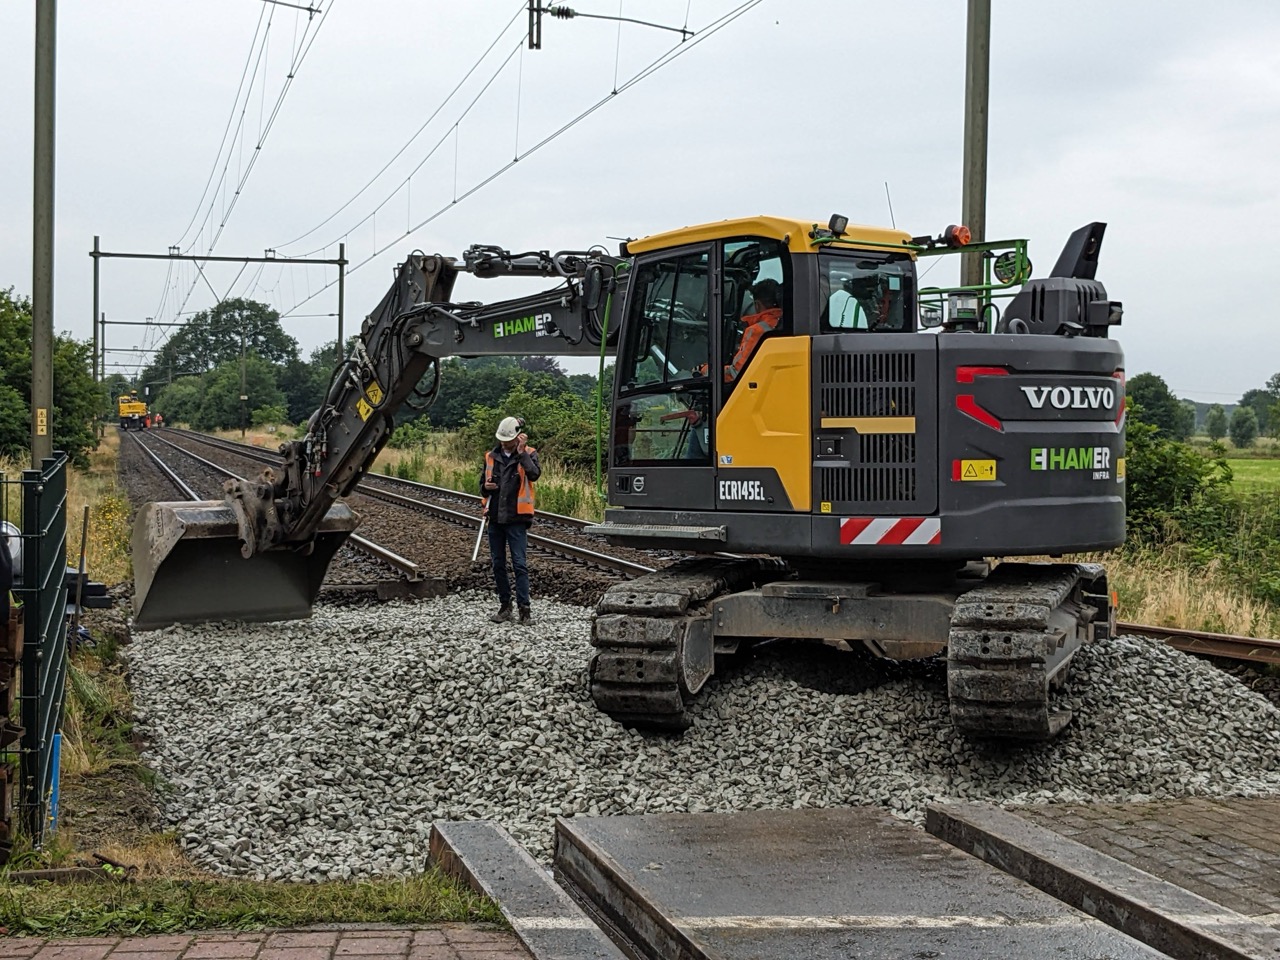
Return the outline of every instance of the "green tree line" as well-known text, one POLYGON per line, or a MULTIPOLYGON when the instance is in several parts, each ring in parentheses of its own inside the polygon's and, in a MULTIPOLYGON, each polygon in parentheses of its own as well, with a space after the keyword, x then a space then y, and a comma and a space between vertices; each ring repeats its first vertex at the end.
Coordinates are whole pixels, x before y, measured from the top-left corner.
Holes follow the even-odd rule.
MULTIPOLYGON (((53 404, 50 413, 53 449, 65 451, 78 466, 88 467, 88 454, 98 445, 94 421, 106 404, 107 390, 92 379, 92 343, 78 341, 66 334, 56 334, 53 343, 53 404)), ((14 294, 13 288, 0 289, 0 455, 21 462, 28 461, 31 439, 32 310, 30 300, 14 294)))
MULTIPOLYGON (((1203 425, 1204 432, 1215 441, 1229 436, 1234 446, 1243 449, 1251 447, 1259 436, 1280 437, 1280 371, 1270 377, 1264 386, 1245 391, 1229 417, 1221 404, 1213 404, 1206 410, 1203 425)), ((1195 403, 1180 399, 1170 390, 1163 378, 1148 372, 1133 377, 1127 384, 1127 393, 1143 410, 1144 422, 1158 429, 1163 437, 1176 440, 1187 440, 1197 431, 1195 403)))

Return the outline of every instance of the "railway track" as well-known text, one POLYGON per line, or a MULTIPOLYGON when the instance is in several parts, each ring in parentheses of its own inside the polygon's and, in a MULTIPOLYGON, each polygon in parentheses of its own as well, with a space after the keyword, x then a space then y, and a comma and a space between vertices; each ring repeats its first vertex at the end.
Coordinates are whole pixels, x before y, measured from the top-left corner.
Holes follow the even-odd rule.
POLYGON ((1280 640, 1249 637, 1172 628, 1118 621, 1116 626, 1119 632, 1160 639, 1177 649, 1194 654, 1280 666, 1280 640))
MULTIPOLYGON (((357 487, 358 494, 441 520, 471 533, 479 529, 479 497, 459 491, 387 476, 368 474, 357 487)), ((631 578, 655 571, 667 561, 668 557, 643 557, 643 551, 629 551, 641 555, 641 559, 629 559, 565 539, 592 540, 580 532, 590 523, 576 518, 539 511, 539 523, 559 530, 561 537, 530 534, 530 546, 547 555, 583 564, 618 577, 631 578)), ((1116 627, 1121 633, 1157 638, 1177 649, 1193 654, 1259 664, 1280 666, 1280 640, 1231 635, 1120 621, 1116 627)), ((165 432, 213 450, 265 465, 277 465, 281 459, 262 449, 198 433, 174 429, 165 432)), ((235 476, 228 470, 215 466, 176 442, 168 444, 203 462, 211 469, 220 469, 226 476, 235 476)))

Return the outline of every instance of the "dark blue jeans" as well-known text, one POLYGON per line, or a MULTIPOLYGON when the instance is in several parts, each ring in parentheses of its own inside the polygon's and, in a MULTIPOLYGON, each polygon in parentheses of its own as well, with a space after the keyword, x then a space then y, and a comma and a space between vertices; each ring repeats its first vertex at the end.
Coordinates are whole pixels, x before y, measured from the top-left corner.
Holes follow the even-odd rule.
POLYGON ((505 606, 512 602, 511 586, 507 571, 506 554, 509 549, 511 563, 515 576, 515 590, 516 602, 519 607, 530 607, 530 589, 526 557, 528 527, 521 523, 505 524, 489 523, 488 534, 493 573, 500 603, 505 606))

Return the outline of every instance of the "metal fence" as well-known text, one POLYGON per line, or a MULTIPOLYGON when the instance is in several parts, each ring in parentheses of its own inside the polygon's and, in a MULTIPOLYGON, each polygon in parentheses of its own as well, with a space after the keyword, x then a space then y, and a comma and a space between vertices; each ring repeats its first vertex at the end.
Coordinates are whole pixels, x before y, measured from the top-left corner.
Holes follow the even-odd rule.
MULTIPOLYGON (((14 732, 15 707, 22 734, 5 745, 9 767, 18 766, 19 807, 26 834, 38 845, 46 832, 57 772, 56 739, 62 720, 67 673, 67 456, 57 453, 42 462, 40 470, 22 470, 20 480, 0 475, 0 511, 8 521, 20 513, 20 535, 9 537, 18 544, 13 595, 21 606, 22 629, 20 662, 16 680, 10 676, 5 729, 14 732)), ((12 800, 7 782, 3 788, 3 814, 6 825, 11 824, 12 800)), ((12 835, 1 838, 8 845, 12 835)))

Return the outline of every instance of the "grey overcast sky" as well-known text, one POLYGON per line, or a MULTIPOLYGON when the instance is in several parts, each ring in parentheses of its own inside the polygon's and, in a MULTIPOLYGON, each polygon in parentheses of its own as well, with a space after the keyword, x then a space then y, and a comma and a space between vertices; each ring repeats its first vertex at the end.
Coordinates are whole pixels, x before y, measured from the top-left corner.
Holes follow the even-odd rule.
MULTIPOLYGON (((382 295, 396 263, 413 248, 455 255, 476 241, 513 249, 576 249, 691 223, 762 213, 821 219, 838 210, 856 222, 888 223, 887 180, 897 225, 914 233, 935 232, 959 218, 966 3, 962 1, 763 0, 714 33, 712 25, 741 7, 738 0, 572 0, 578 11, 633 17, 697 31, 682 48, 677 33, 598 20, 545 20, 541 51, 521 50, 524 0, 318 0, 319 17, 259 0, 63 0, 58 6, 55 324, 59 330, 90 338, 92 237, 111 251, 164 252, 172 245, 220 255, 335 255, 341 239, 354 266, 347 283, 348 332, 382 295), (466 198, 453 202, 609 94, 625 88, 586 118, 466 198), (679 55, 629 87, 624 86, 670 51, 679 55), (445 98, 480 63, 452 100, 445 98)), ((1280 4, 1272 0, 993 0, 988 237, 1029 237, 1038 274, 1050 267, 1070 230, 1092 219, 1109 222, 1099 277, 1127 308, 1121 334, 1130 374, 1154 370, 1182 397, 1230 402, 1280 369, 1280 334, 1267 306, 1276 276, 1273 231, 1280 222, 1280 4)), ((101 306, 111 320, 162 319, 207 308, 227 292, 270 302, 306 351, 332 336, 336 306, 333 268, 207 266, 205 283, 190 265, 103 260, 101 306)), ((34 0, 0 0, 0 286, 31 291, 34 0)), ((463 280, 458 296, 492 300, 528 291, 508 282, 463 280)), ((154 346, 155 331, 116 326, 108 347, 154 346)))

